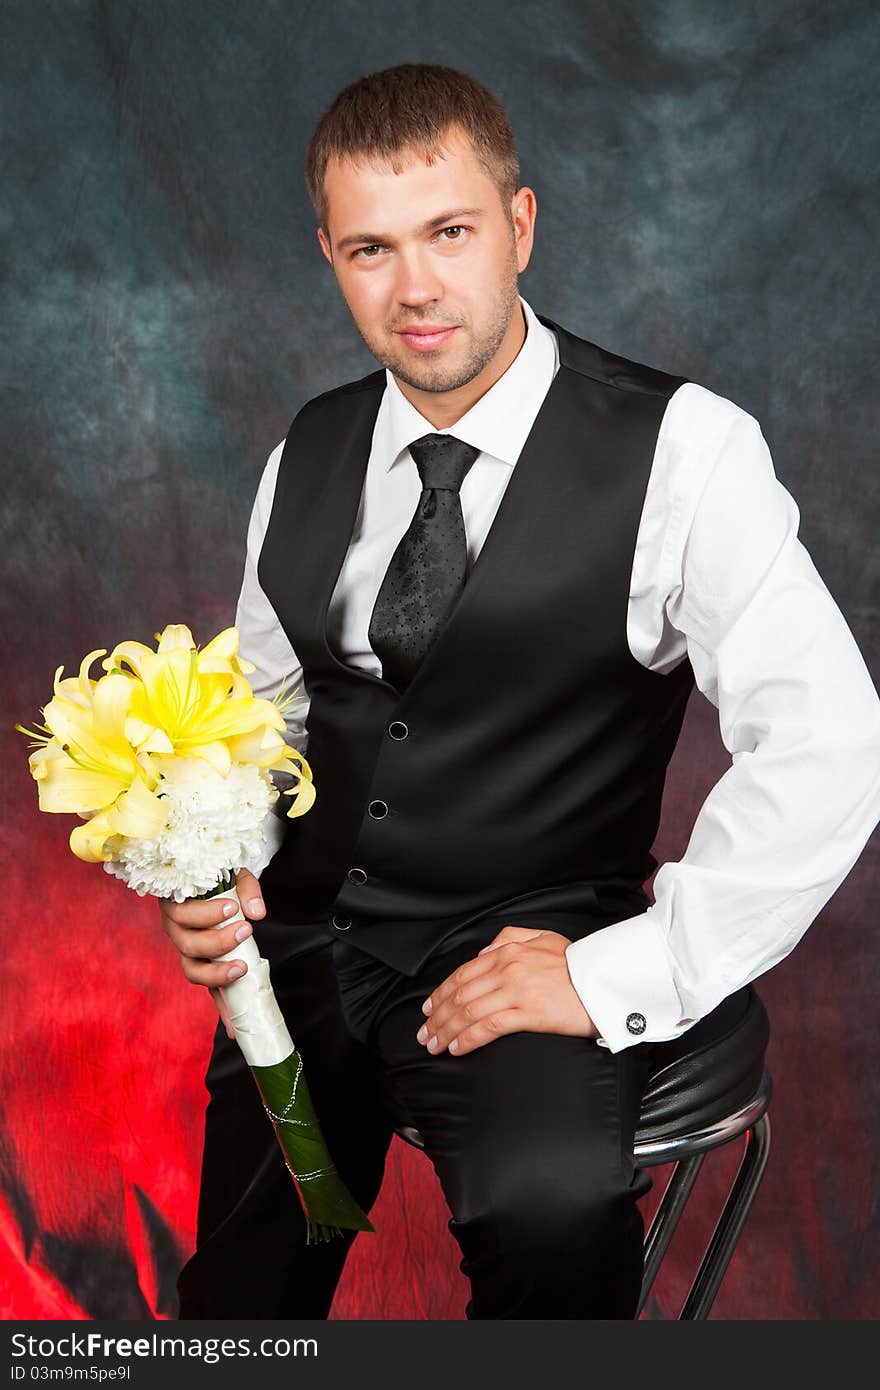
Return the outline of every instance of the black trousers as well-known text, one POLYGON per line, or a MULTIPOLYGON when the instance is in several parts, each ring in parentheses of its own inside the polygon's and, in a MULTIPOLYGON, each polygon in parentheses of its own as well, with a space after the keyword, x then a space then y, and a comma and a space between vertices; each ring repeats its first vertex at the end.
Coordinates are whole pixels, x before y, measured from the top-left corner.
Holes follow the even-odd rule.
MULTIPOLYGON (((504 1036, 462 1057, 429 1054, 416 1040, 424 997, 496 935, 505 922, 489 917, 454 934, 414 977, 403 975, 338 938, 271 968, 275 991, 301 1055, 320 1123, 337 1168, 361 1207, 368 1212, 378 1194, 394 1126, 412 1123, 420 1130, 451 1212, 449 1227, 462 1252, 461 1268, 471 1282, 468 1319, 634 1318, 641 1284, 643 1227, 637 1200, 650 1186, 648 1177, 633 1170, 632 1145, 651 1052, 644 1044, 613 1054, 587 1038, 523 1032, 504 1036)), ((180 1318, 326 1318, 354 1234, 307 1246, 302 1210, 253 1080, 238 1048, 219 1025, 206 1078, 208 1093, 196 1252, 179 1275, 180 1318)), ((516 924, 557 930, 571 939, 584 934, 584 918, 547 913, 516 916, 516 924)))

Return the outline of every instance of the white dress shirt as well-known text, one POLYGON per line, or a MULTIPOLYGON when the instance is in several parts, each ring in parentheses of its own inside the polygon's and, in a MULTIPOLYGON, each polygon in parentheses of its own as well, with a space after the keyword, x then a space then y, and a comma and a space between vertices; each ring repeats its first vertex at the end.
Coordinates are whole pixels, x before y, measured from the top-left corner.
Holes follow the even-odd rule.
MULTIPOLYGON (((676 1037, 738 988, 786 957, 847 874, 880 817, 880 701, 848 625, 797 537, 799 508, 778 480, 758 422, 733 402, 688 382, 671 395, 659 431, 635 547, 625 634, 633 657, 644 667, 663 674, 689 658, 699 688, 718 710, 721 736, 733 762, 703 802, 682 860, 662 864, 653 880, 654 906, 636 916, 607 926, 567 947, 566 959, 574 988, 610 1050, 676 1037), (647 1028, 636 1037, 625 1026, 629 1014, 643 1014, 647 1028)), ((383 669, 368 640, 369 619, 389 562, 414 513, 422 488, 408 445, 426 433, 450 433, 481 450, 460 488, 470 561, 484 542, 529 431, 559 365, 556 337, 521 298, 527 331, 520 353, 502 377, 450 429, 439 431, 408 402, 387 370, 355 529, 329 605, 327 637, 339 658, 380 677, 383 669)), ((281 683, 301 684, 302 669, 257 578, 257 565, 272 505, 283 442, 269 455, 249 525, 245 573, 236 615, 243 654, 258 666, 250 680, 256 693, 271 698, 281 683)), ((305 692, 289 717, 290 741, 307 752, 305 692)), ((275 819, 260 872, 280 844, 284 825, 275 819)))

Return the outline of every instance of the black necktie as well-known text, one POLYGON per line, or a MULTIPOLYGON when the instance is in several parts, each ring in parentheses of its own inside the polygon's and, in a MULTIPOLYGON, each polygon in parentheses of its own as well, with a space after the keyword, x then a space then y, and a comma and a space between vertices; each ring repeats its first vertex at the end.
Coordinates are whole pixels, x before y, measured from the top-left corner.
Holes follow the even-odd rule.
POLYGON ((394 552, 376 600, 369 627, 369 641, 382 662, 383 677, 403 692, 411 680, 463 589, 466 577, 467 545, 459 492, 464 477, 480 450, 449 435, 429 434, 409 445, 424 487, 410 525, 394 552))

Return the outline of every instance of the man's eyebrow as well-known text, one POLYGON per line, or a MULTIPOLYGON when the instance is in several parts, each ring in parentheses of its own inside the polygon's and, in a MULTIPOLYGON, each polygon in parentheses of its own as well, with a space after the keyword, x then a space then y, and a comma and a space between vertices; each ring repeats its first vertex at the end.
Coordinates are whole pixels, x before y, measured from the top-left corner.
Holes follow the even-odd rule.
MULTIPOLYGON (((458 219, 465 217, 485 216, 485 210, 480 208, 467 208, 445 212, 429 220, 416 229, 416 235, 423 235, 446 224, 453 223, 458 219)), ((337 243, 337 250, 342 250, 349 246, 357 244, 387 244, 393 242, 393 239, 382 233, 351 234, 343 238, 337 243)))

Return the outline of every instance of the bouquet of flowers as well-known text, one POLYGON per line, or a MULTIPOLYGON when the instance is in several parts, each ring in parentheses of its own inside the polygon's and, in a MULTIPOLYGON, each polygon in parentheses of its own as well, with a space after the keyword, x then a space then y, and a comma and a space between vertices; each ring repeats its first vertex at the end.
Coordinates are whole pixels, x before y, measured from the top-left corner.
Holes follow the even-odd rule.
MULTIPOLYGON (((45 723, 32 731, 16 725, 35 745, 29 759, 42 811, 78 814, 84 822, 71 832, 70 847, 81 860, 99 863, 138 893, 182 901, 195 897, 225 896, 237 900, 235 874, 261 854, 266 816, 280 794, 270 775, 273 770, 293 774, 291 818, 309 811, 316 794, 306 758, 285 743, 284 698, 272 701, 256 698, 246 677, 256 668, 239 656, 238 630, 229 627, 199 651, 187 626, 171 625, 158 635, 156 651, 138 642, 122 642, 108 656, 103 648, 85 656, 77 677, 62 679, 63 666, 55 672, 54 697, 42 712, 45 723), (105 674, 94 680, 88 672, 100 656, 105 674)), ((212 994, 252 1070, 303 1207, 309 1241, 326 1240, 345 1229, 374 1230, 345 1187, 329 1155, 314 1112, 301 1062, 271 988, 268 966, 252 937, 221 959, 242 958, 248 973, 212 994)))

